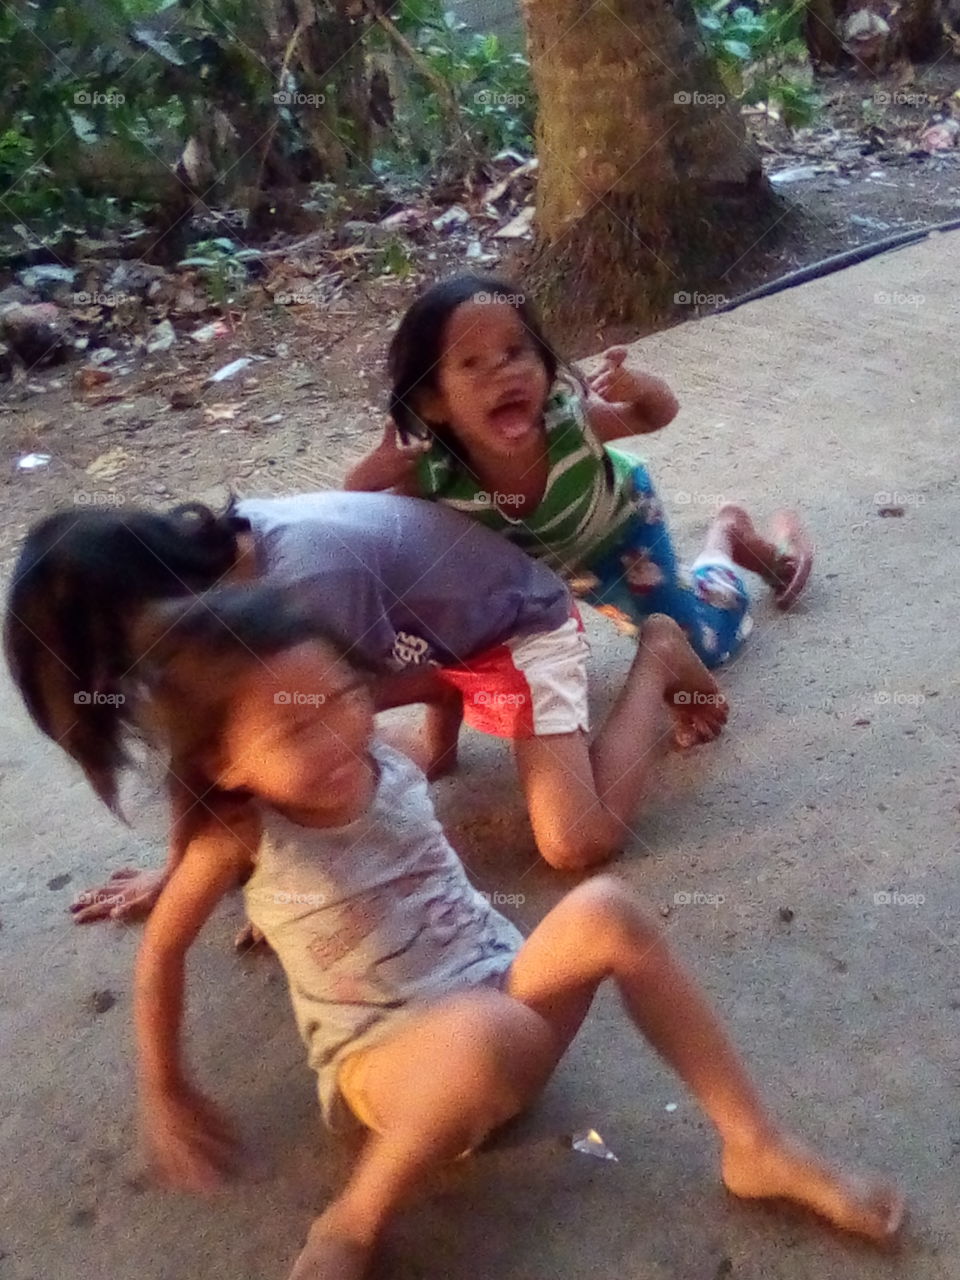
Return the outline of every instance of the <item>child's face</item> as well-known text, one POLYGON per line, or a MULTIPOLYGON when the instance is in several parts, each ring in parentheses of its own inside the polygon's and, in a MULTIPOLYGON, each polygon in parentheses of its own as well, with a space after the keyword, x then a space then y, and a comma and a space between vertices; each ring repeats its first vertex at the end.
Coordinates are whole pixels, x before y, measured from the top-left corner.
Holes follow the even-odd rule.
POLYGON ((344 662, 319 643, 306 643, 262 660, 237 687, 233 708, 223 734, 219 783, 228 788, 244 788, 275 808, 307 812, 330 824, 346 822, 359 815, 369 802, 372 773, 368 750, 373 727, 373 705, 363 680, 344 662))
POLYGON ((436 374, 436 389, 423 393, 418 409, 428 421, 448 424, 468 451, 479 455, 506 457, 523 451, 538 440, 544 404, 549 390, 547 372, 533 338, 524 325, 518 312, 509 303, 468 301, 455 309, 447 321, 444 336, 444 349, 436 374))

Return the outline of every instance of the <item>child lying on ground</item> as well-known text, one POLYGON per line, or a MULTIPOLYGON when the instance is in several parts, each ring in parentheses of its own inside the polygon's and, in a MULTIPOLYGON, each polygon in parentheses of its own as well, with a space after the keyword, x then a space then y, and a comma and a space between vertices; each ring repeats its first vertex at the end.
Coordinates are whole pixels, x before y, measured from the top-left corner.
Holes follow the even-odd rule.
POLYGON ((370 1132, 346 1187, 313 1224, 289 1280, 361 1280, 386 1221, 436 1166, 478 1146, 490 1132, 533 1103, 574 1037, 602 981, 613 980, 638 1031, 682 1078, 713 1123, 721 1143, 721 1175, 730 1192, 746 1198, 784 1197, 809 1207, 837 1226, 883 1242, 899 1228, 903 1203, 893 1188, 827 1164, 777 1123, 761 1101, 716 1016, 631 890, 614 878, 597 878, 570 893, 526 939, 472 887, 433 813, 424 777, 408 759, 373 738, 373 707, 364 678, 319 634, 315 615, 282 591, 233 588, 157 612, 138 714, 178 775, 205 781, 232 799, 229 830, 193 841, 148 921, 138 964, 136 998, 143 1124, 155 1160, 168 1181, 201 1189, 214 1184, 230 1148, 226 1124, 188 1079, 180 1048, 185 953, 223 894, 243 883, 248 913, 281 958, 326 1119, 336 1126, 351 1115, 370 1132), (313 696, 321 713, 290 697, 295 691, 313 696))

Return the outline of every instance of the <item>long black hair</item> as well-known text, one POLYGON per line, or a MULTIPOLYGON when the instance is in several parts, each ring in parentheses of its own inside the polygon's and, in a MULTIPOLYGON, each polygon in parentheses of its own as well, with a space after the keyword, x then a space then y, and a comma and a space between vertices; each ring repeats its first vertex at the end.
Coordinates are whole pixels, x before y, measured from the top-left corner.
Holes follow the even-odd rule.
POLYGON ((44 518, 30 530, 20 553, 7 598, 4 622, 4 648, 11 675, 35 724, 78 762, 99 797, 116 812, 116 773, 127 760, 122 741, 131 714, 125 689, 133 679, 138 656, 132 649, 131 630, 145 604, 212 588, 238 559, 237 536, 248 524, 233 514, 233 503, 220 516, 201 504, 184 504, 162 514, 140 509, 117 511, 62 511, 44 518))
POLYGON ((417 413, 416 406, 419 395, 436 387, 436 379, 443 351, 444 331, 451 314, 461 305, 475 299, 502 300, 513 307, 531 338, 552 385, 561 363, 545 336, 534 307, 515 286, 501 279, 473 274, 463 274, 435 284, 415 300, 404 316, 389 347, 388 368, 391 384, 389 412, 403 441, 437 435, 449 445, 456 445, 443 430, 443 424, 426 424, 417 413))

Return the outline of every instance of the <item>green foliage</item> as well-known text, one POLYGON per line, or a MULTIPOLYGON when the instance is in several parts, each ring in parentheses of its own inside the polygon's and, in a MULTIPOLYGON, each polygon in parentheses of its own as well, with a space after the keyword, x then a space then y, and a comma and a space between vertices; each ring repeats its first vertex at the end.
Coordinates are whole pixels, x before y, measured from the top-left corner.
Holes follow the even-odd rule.
MULTIPOLYGON (((405 0, 390 13, 393 20, 415 48, 429 74, 412 62, 405 63, 394 142, 381 150, 376 168, 403 167, 413 159, 415 166, 442 165, 445 159, 472 154, 492 154, 505 148, 532 151, 536 103, 528 61, 523 53, 506 45, 497 35, 471 32, 443 7, 442 0, 405 0), (449 91, 447 95, 438 94, 436 80, 442 81, 449 91)), ((389 48, 379 31, 370 38, 373 49, 389 48)))
POLYGON ((791 127, 811 123, 820 101, 811 84, 797 75, 797 68, 806 62, 807 52, 802 30, 807 0, 758 0, 756 11, 735 0, 695 0, 698 19, 709 49, 717 61, 721 75, 729 89, 746 103, 765 101, 778 108, 785 123, 791 127))
POLYGON ((193 247, 193 253, 178 264, 180 268, 193 267, 198 268, 211 296, 218 305, 223 306, 233 301, 246 285, 248 277, 246 263, 259 257, 256 250, 245 249, 228 237, 218 237, 197 242, 193 247))

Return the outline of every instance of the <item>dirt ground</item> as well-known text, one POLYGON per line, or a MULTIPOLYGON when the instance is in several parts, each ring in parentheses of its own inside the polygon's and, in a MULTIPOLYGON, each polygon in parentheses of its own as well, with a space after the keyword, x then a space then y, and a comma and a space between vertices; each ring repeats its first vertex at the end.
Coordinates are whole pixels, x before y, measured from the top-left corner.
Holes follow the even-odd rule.
MULTIPOLYGON (((958 661, 953 625, 960 599, 955 568, 958 394, 955 335, 960 236, 954 233, 720 316, 644 338, 632 355, 670 380, 684 405, 676 423, 644 444, 682 549, 692 552, 716 504, 739 497, 761 516, 784 502, 803 507, 819 543, 818 572, 801 606, 781 617, 760 597, 754 638, 723 680, 735 710, 723 741, 691 758, 671 758, 616 870, 664 912, 664 926, 721 1007, 777 1110, 819 1145, 899 1176, 914 1212, 900 1256, 879 1256, 797 1213, 738 1205, 717 1182, 714 1141, 684 1092, 645 1048, 638 1048, 612 993, 604 994, 540 1106, 486 1151, 453 1169, 389 1234, 384 1275, 452 1280, 722 1280, 953 1280, 958 1268, 957 963, 958 661), (594 1125, 620 1162, 603 1162, 569 1149, 569 1133, 594 1125)), ((0 1088, 0 1276, 5 1280, 261 1279, 284 1276, 311 1216, 341 1178, 350 1151, 324 1135, 278 969, 271 960, 237 959, 229 947, 240 903, 225 907, 198 942, 190 966, 190 1057, 200 1082, 236 1116, 257 1159, 244 1179, 209 1204, 153 1188, 137 1158, 131 1052, 131 972, 137 929, 73 928, 65 912, 74 895, 120 863, 160 860, 163 825, 148 796, 133 797, 134 833, 110 821, 52 745, 38 738, 4 681, 0 688, 0 795, 7 871, 0 881, 0 1016, 6 1068, 0 1088)), ((249 493, 336 482, 309 426, 324 413, 348 456, 362 444, 364 403, 334 404, 306 384, 276 432, 263 429, 267 406, 230 421, 184 425, 181 445, 137 433, 140 410, 89 410, 112 449, 122 428, 127 456, 115 480, 83 476, 100 446, 87 425, 73 437, 76 457, 12 479, 6 547, 47 507, 114 488, 149 498, 158 467, 177 496, 200 496, 250 457, 249 493)), ((466 738, 460 774, 436 787, 438 806, 480 887, 525 897, 515 916, 528 929, 559 898, 568 882, 535 860, 507 754, 495 741, 466 738)), ((601 715, 628 664, 630 643, 593 621, 595 705, 601 715)), ((235 401, 266 401, 256 386, 235 401)))

